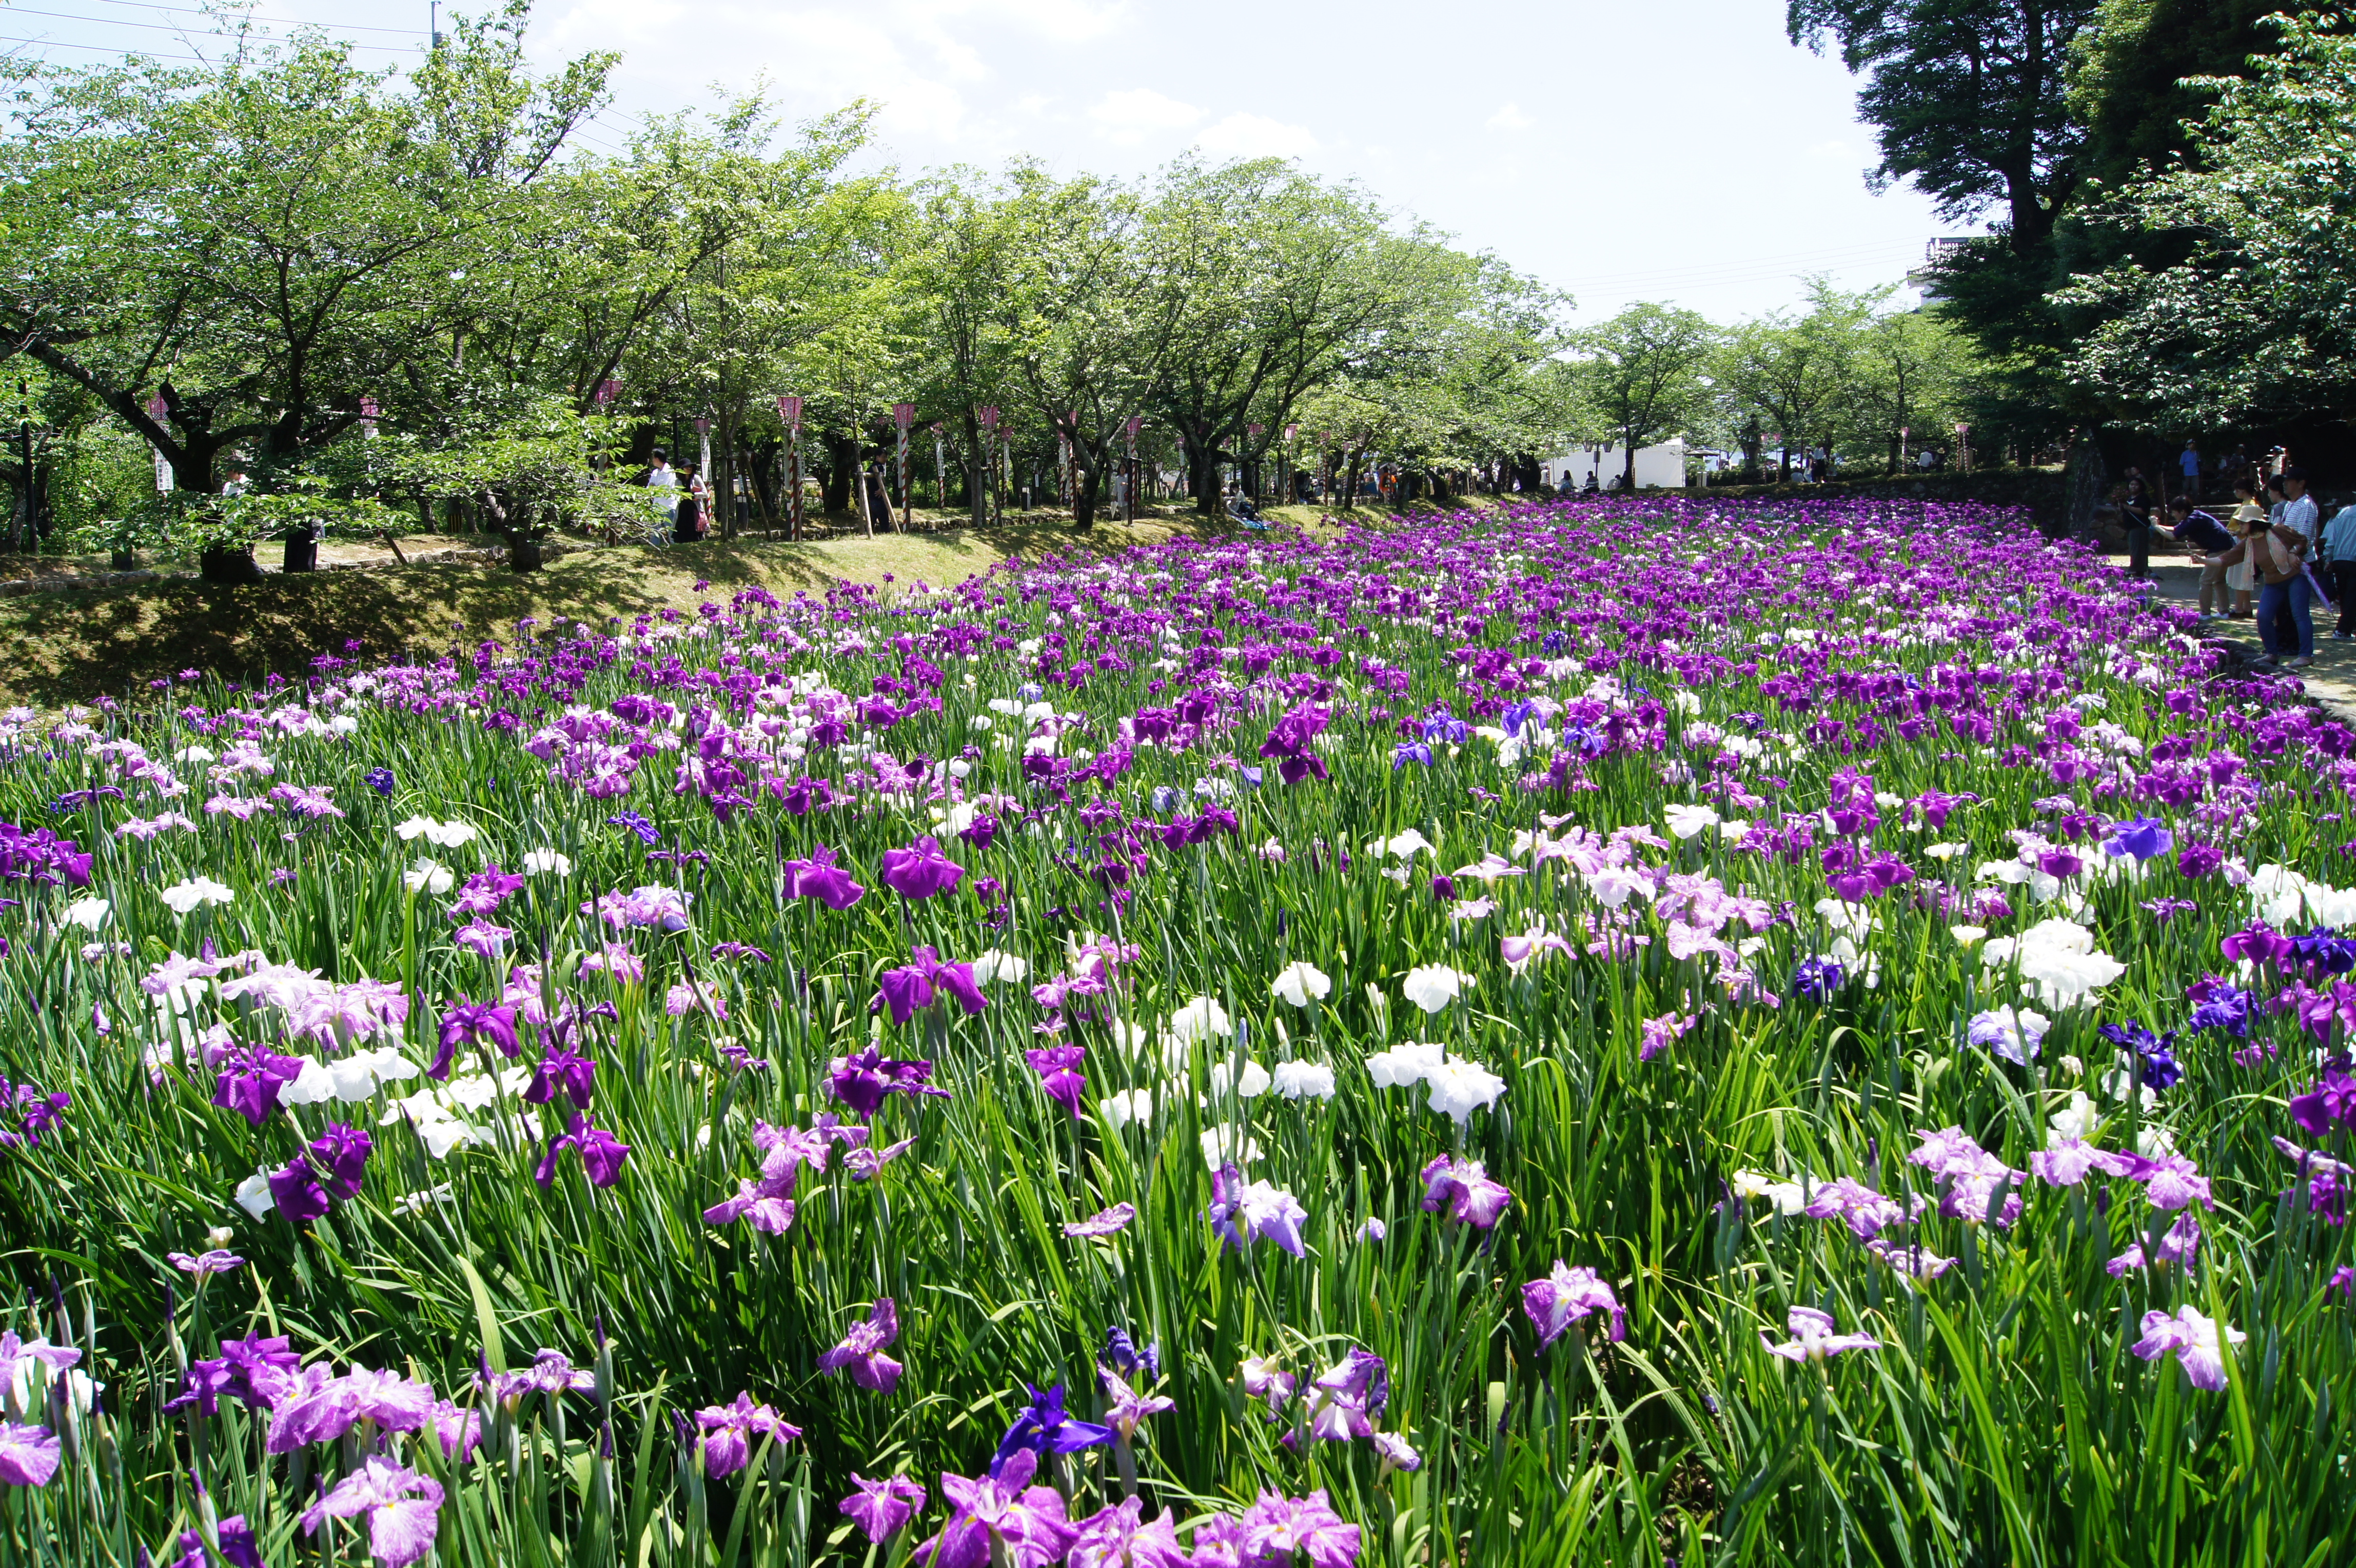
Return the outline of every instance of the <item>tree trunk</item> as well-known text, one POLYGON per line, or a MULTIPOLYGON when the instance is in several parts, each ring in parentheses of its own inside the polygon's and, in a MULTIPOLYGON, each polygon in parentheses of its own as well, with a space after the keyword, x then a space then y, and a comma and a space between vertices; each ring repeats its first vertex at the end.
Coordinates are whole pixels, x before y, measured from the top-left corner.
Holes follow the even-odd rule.
POLYGON ((1076 459, 1074 466, 1073 514, 1076 527, 1082 530, 1093 528, 1099 486, 1099 473, 1094 466, 1076 459))
POLYGON ((2108 469, 2098 443, 2088 434, 2080 434, 2073 439, 2065 467, 2066 508, 2064 524, 2068 537, 2090 541, 2095 535, 2095 513, 2102 504, 2107 484, 2108 469))
POLYGON ((1190 439, 1188 446, 1190 481, 1197 513, 1215 516, 1220 510, 1223 499, 1220 495, 1215 448, 1206 453, 1202 445, 1190 439))
POLYGON ((199 556, 199 576, 202 581, 221 584, 248 584, 258 581, 262 573, 250 547, 237 548, 215 547, 201 551, 199 556))
POLYGON ((858 480, 859 445, 855 437, 830 431, 820 437, 827 457, 827 467, 822 476, 822 508, 830 513, 849 510, 852 505, 852 487, 858 480))

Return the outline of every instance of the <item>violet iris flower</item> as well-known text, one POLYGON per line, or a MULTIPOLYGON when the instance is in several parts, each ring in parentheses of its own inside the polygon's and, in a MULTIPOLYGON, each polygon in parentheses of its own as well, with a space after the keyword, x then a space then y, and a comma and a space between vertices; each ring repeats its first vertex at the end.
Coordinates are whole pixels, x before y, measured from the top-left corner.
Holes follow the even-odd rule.
POLYGON ((492 1045, 507 1058, 518 1057, 520 1048, 516 1031, 517 1009, 504 1004, 474 1004, 462 996, 445 1009, 439 1027, 437 1054, 426 1071, 429 1078, 446 1081, 456 1047, 470 1041, 492 1045))
POLYGON ((1548 1277, 1527 1282, 1523 1288, 1523 1306, 1538 1335, 1540 1350, 1547 1348, 1568 1330, 1595 1312, 1609 1314, 1608 1342, 1623 1340, 1626 1331, 1625 1313, 1612 1288, 1594 1270, 1584 1266, 1569 1267, 1558 1258, 1548 1277))
POLYGON ((2173 1316, 2155 1309, 2146 1312, 2141 1323, 2142 1337, 2129 1348, 2140 1359, 2152 1361, 2173 1352, 2192 1387, 2212 1391, 2223 1390, 2227 1381, 2225 1360, 2232 1346, 2245 1341, 2248 1335, 2228 1325, 2222 1325, 2187 1305, 2173 1316))
POLYGON ((527 1103, 552 1103, 560 1092, 568 1098, 578 1110, 587 1111, 592 1100, 596 1062, 564 1046, 552 1047, 536 1069, 533 1079, 522 1097, 527 1103))
POLYGON ((1003 1543, 1005 1561, 1013 1568, 1046 1568, 1064 1562, 1078 1532, 1067 1520, 1064 1498, 1051 1487, 1033 1486, 1038 1455, 1028 1448, 1014 1453, 987 1477, 971 1478, 942 1474, 941 1480, 951 1517, 939 1533, 916 1547, 909 1561, 925 1568, 991 1568, 993 1541, 1003 1543))
POLYGON ((1299 1229, 1308 1213, 1293 1196, 1263 1180, 1246 1184, 1239 1167, 1230 1161, 1214 1173, 1213 1200, 1205 1216, 1226 1244, 1243 1251, 1251 1240, 1269 1240, 1294 1257, 1305 1257, 1305 1244, 1299 1229))
POLYGON ((1086 1077, 1076 1069, 1085 1058, 1085 1048, 1078 1046, 1063 1046, 1032 1049, 1025 1052, 1027 1063, 1040 1075, 1042 1089, 1049 1098, 1064 1105, 1073 1120, 1077 1121, 1081 1115, 1086 1077))
POLYGON ((1108 1329, 1106 1343, 1099 1354, 1100 1359, 1125 1376, 1133 1376, 1141 1370, 1149 1380, 1160 1377, 1160 1359, 1158 1342, 1140 1351, 1128 1331, 1117 1326, 1108 1329))
POLYGON ((1134 1220, 1137 1211, 1133 1204, 1123 1202, 1112 1206, 1084 1220, 1067 1223, 1062 1227, 1062 1234, 1070 1239, 1096 1239, 1118 1233, 1134 1220))
POLYGON ((886 972, 880 977, 878 995, 871 1004, 871 1013, 889 1007, 894 1024, 905 1025, 914 1014, 933 1004, 938 992, 955 999, 969 1015, 980 1013, 989 1005, 974 978, 970 962, 941 962, 934 948, 921 946, 912 949, 912 962, 886 972))
POLYGON ((633 811, 625 811, 607 818, 607 824, 621 827, 636 834, 644 843, 652 844, 659 842, 661 832, 642 815, 633 811))
POLYGON ((749 1463, 755 1440, 767 1435, 782 1444, 801 1436, 801 1430, 783 1421, 770 1407, 754 1402, 747 1392, 740 1392, 731 1405, 701 1408, 694 1419, 704 1434, 704 1457, 707 1477, 717 1480, 742 1469, 749 1463))
POLYGON ((367 1517, 371 1555, 386 1568, 406 1568, 431 1552, 438 1529, 438 1510, 444 1500, 444 1487, 437 1482, 380 1456, 371 1455, 303 1513, 300 1520, 306 1534, 315 1533, 327 1518, 367 1517))
POLYGON ((1321 1487, 1303 1498, 1288 1499, 1277 1491, 1264 1489, 1242 1519, 1242 1560, 1253 1563, 1288 1564, 1305 1552, 1313 1568, 1348 1568, 1358 1560, 1361 1549, 1360 1527, 1344 1523, 1332 1508, 1326 1489, 1321 1487))
POLYGON ((916 900, 927 899, 942 892, 953 890, 964 874, 964 868, 948 858, 933 835, 926 834, 906 848, 887 850, 883 856, 880 880, 905 897, 916 900))
POLYGON ((610 1187, 616 1181, 631 1152, 630 1146, 618 1141, 610 1131, 594 1128, 583 1112, 576 1112, 571 1116, 566 1132, 552 1138, 533 1176, 543 1190, 551 1186, 561 1154, 567 1149, 578 1150, 585 1176, 593 1187, 610 1187))
POLYGON ((2100 846, 2105 854, 2116 858, 2131 856, 2138 862, 2147 861, 2169 851, 2175 844, 2172 834, 2162 821, 2138 816, 2129 821, 2113 824, 2100 846))
POLYGON ((1422 1207, 1427 1212, 1444 1212, 1446 1221, 1465 1223, 1481 1230, 1492 1229, 1514 1197, 1509 1189, 1487 1176, 1483 1164, 1442 1155, 1425 1165, 1419 1176, 1426 1187, 1422 1207))
POLYGON ((851 1477, 858 1491, 839 1502, 839 1510, 857 1526, 873 1545, 881 1545, 907 1524, 929 1499, 926 1487, 902 1476, 880 1480, 869 1480, 853 1472, 851 1477))
POLYGON ((60 1460, 60 1443, 52 1432, 44 1426, 0 1421, 0 1484, 15 1487, 44 1487, 54 1476, 60 1460))
POLYGON ((1787 1328, 1794 1337, 1781 1346, 1769 1341, 1763 1332, 1761 1336, 1762 1345, 1769 1353, 1798 1362, 1820 1360, 1845 1351, 1879 1348, 1879 1341, 1864 1334, 1842 1335, 1835 1333, 1836 1322, 1828 1314, 1811 1308, 1794 1305, 1787 1314, 1787 1328))
POLYGON ((850 1056, 831 1060, 828 1083, 830 1093, 861 1117, 873 1117, 888 1095, 894 1092, 948 1097, 948 1090, 928 1085, 934 1064, 927 1060, 884 1058, 878 1047, 869 1047, 850 1056))
POLYGON ((815 897, 830 909, 844 911, 858 902, 866 888, 851 879, 847 868, 837 864, 837 853, 824 844, 816 845, 809 858, 784 863, 787 897, 815 897))
POLYGON ((2314 1089, 2289 1097, 2288 1106, 2295 1122, 2309 1133, 2323 1137, 2340 1128, 2356 1126, 2356 1081, 2341 1067, 2327 1065, 2314 1089))
POLYGON ((237 1112, 258 1128, 278 1103, 281 1090, 299 1076, 303 1058, 278 1055, 259 1047, 235 1047, 223 1058, 211 1104, 237 1112))
POLYGON ((1065 1386, 1058 1382, 1044 1392, 1026 1384, 1032 1402, 1020 1412, 999 1444, 991 1466, 991 1477, 1002 1477, 1015 1455, 1026 1452, 1033 1455, 1069 1454, 1109 1442, 1113 1434, 1108 1427, 1076 1419, 1065 1411, 1065 1386))
POLYGON ((1205 1559, 1190 1555, 1176 1539, 1174 1511, 1165 1508, 1151 1523, 1142 1521, 1142 1499, 1130 1497, 1108 1506, 1080 1523, 1066 1563, 1084 1568, 1186 1568, 1205 1559))
POLYGON ((214 1273, 229 1272, 243 1265, 246 1261, 223 1250, 215 1249, 195 1256, 177 1251, 167 1253, 167 1260, 177 1269, 202 1277, 214 1273))
POLYGON ((359 1196, 367 1162, 373 1151, 373 1140, 367 1132, 341 1123, 329 1123, 322 1137, 307 1144, 308 1153, 326 1173, 321 1181, 328 1195, 338 1201, 348 1201, 359 1196))
POLYGON ((841 1343, 820 1355, 816 1365, 823 1374, 847 1371, 855 1386, 875 1391, 893 1392, 903 1372, 903 1364, 883 1353, 898 1337, 899 1328, 894 1304, 889 1297, 875 1301, 867 1319, 850 1327, 841 1343))
POLYGON ((1128 1444, 1147 1417, 1175 1409, 1175 1401, 1139 1391, 1121 1374, 1100 1364, 1098 1369, 1108 1400, 1107 1421, 1120 1443, 1128 1444))
POLYGON ((1826 956, 1804 960, 1794 967, 1789 983, 1789 993, 1796 998, 1826 1002, 1838 990, 1845 978, 1844 967, 1837 961, 1826 956))
POLYGON ((301 1369, 277 1392, 265 1446, 270 1454, 284 1454, 316 1442, 336 1441, 365 1421, 386 1432, 415 1432, 430 1421, 435 1402, 433 1388, 392 1371, 354 1368, 344 1377, 334 1377, 322 1362, 301 1369))
MULTIPOLYGON (((214 1530, 220 1561, 235 1568, 266 1568, 252 1529, 243 1515, 233 1515, 219 1520, 214 1530)), ((192 1529, 182 1531, 177 1542, 182 1555, 165 1568, 209 1568, 209 1561, 201 1531, 192 1529)))

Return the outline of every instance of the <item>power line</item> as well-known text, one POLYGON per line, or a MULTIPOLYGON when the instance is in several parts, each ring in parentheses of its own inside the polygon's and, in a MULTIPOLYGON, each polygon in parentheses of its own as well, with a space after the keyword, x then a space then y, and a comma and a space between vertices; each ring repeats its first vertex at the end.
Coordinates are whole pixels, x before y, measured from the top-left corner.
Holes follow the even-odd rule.
MULTIPOLYGON (((90 0, 90 3, 171 14, 215 17, 209 13, 151 3, 146 0, 90 0)), ((428 36, 424 30, 344 24, 337 25, 349 30, 422 38, 428 36)), ((248 20, 289 26, 308 27, 327 25, 289 18, 249 16, 248 20)), ((70 18, 99 21, 97 17, 84 18, 70 18)))
MULTIPOLYGON (((272 35, 240 32, 233 33, 220 28, 188 28, 177 24, 142 23, 44 11, 8 5, 5 14, 70 20, 98 26, 166 32, 184 38, 190 37, 250 38, 262 41, 276 41, 272 35)), ((406 53, 412 50, 392 46, 367 45, 344 40, 348 48, 383 51, 406 53)))

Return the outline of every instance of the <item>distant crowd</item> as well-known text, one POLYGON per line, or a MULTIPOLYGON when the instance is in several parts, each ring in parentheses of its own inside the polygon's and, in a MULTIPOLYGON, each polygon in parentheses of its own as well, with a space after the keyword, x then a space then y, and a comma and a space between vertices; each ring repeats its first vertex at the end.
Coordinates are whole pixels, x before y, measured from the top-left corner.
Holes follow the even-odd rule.
POLYGON ((2139 470, 2130 467, 2113 497, 2136 576, 2147 576, 2151 535, 2159 525, 2202 562, 2198 607, 2203 619, 2255 619, 2268 665, 2303 670, 2315 660, 2317 607, 2339 608, 2333 640, 2356 640, 2356 504, 2342 505, 2325 521, 2325 508, 2309 489, 2309 475, 2279 447, 2254 463, 2235 453, 2211 465, 2190 441, 2179 459, 2182 489, 2162 506, 2139 470), (2203 490, 2230 492, 2232 503, 2203 504, 2203 490))

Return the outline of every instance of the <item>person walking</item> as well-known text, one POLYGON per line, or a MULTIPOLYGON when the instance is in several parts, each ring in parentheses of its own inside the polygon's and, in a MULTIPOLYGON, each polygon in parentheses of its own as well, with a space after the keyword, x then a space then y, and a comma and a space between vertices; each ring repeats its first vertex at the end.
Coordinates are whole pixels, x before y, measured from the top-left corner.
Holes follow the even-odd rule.
POLYGON ((651 492, 656 510, 648 518, 647 542, 651 546, 662 546, 670 542, 675 532, 680 486, 680 477, 669 464, 667 450, 658 446, 651 453, 651 464, 644 482, 651 492))
POLYGON ((2196 440, 2188 438, 2179 460, 2185 495, 2197 502, 2200 498, 2202 466, 2201 456, 2196 440))
POLYGON ((2310 612, 2312 595, 2305 555, 2306 541, 2296 531, 2259 517, 2247 521, 2243 540, 2220 559, 2227 565, 2244 561, 2255 565, 2262 582, 2255 616, 2267 662, 2289 669, 2304 669, 2314 662, 2314 632, 2310 612), (2283 636, 2282 623, 2286 621, 2291 635, 2283 636))
POLYGON ((2333 640, 2356 640, 2356 502, 2342 507, 2323 528, 2322 549, 2331 592, 2340 610, 2337 624, 2330 636, 2333 640))
MULTIPOLYGON (((2198 598, 2200 614, 2204 619, 2212 618, 2225 607, 2228 594, 2225 578, 2228 568, 2213 562, 2231 550, 2235 541, 2227 526, 2209 512, 2196 508, 2189 496, 2178 496, 2169 503, 2174 520, 2171 533, 2176 540, 2188 545, 2202 563, 2198 598)), ((2351 564, 2356 564, 2356 550, 2351 550, 2351 564)))

